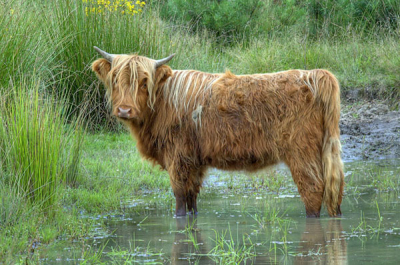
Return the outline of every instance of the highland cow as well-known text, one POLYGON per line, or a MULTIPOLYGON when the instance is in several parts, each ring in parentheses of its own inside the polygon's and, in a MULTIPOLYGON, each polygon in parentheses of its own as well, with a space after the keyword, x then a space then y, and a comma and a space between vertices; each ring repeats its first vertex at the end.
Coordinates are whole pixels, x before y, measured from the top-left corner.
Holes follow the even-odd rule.
POLYGON ((283 161, 290 169, 292 176, 304 203, 307 217, 319 217, 322 203, 325 205, 330 216, 340 215, 344 183, 343 166, 340 155, 341 149, 339 136, 340 100, 340 89, 337 79, 328 70, 292 70, 265 74, 235 75, 230 72, 215 74, 191 70, 173 70, 166 64, 174 55, 161 60, 156 60, 136 55, 121 55, 109 54, 96 47, 94 48, 104 57, 93 62, 92 69, 107 88, 107 96, 112 107, 112 113, 127 126, 137 142, 137 147, 142 156, 168 171, 172 188, 176 199, 176 216, 186 215, 187 210, 191 213, 197 213, 196 200, 204 179, 207 168, 212 167, 224 170, 238 170, 255 171, 283 161))

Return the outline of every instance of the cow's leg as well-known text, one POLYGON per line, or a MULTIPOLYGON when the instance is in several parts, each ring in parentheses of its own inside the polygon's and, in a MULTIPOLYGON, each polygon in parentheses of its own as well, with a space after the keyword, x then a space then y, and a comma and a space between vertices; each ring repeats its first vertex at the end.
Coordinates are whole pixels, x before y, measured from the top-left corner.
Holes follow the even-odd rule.
POLYGON ((185 216, 186 214, 187 194, 187 190, 186 188, 189 175, 186 170, 175 170, 176 168, 181 169, 183 168, 181 167, 173 167, 171 166, 168 170, 170 178, 170 181, 172 188, 176 201, 176 208, 175 215, 178 216, 185 216))
POLYGON ((187 208, 190 214, 196 214, 198 213, 197 208, 197 193, 193 192, 194 191, 189 191, 188 195, 187 196, 187 208))
POLYGON ((185 216, 186 214, 186 196, 182 194, 174 192, 175 197, 176 201, 176 208, 175 215, 178 216, 185 216))
POLYGON ((197 206, 197 197, 200 191, 201 186, 204 178, 204 168, 199 168, 201 169, 194 170, 191 175, 191 177, 187 183, 188 183, 187 192, 187 208, 190 214, 196 214, 198 213, 197 206))
POLYGON ((294 180, 297 185, 300 195, 305 205, 306 215, 308 217, 320 217, 320 211, 322 206, 324 186, 322 180, 315 180, 314 177, 304 172, 298 172, 292 173, 294 180))
POLYGON ((344 174, 341 174, 341 182, 339 192, 338 204, 337 209, 337 216, 342 216, 342 212, 341 211, 340 206, 342 202, 344 189, 344 174))
POLYGON ((301 198, 305 205, 306 213, 306 217, 319 217, 322 203, 323 199, 324 187, 324 183, 322 177, 322 169, 321 162, 318 162, 318 160, 309 160, 305 163, 303 159, 301 161, 297 160, 292 160, 286 161, 291 171, 292 177, 298 188, 301 198))

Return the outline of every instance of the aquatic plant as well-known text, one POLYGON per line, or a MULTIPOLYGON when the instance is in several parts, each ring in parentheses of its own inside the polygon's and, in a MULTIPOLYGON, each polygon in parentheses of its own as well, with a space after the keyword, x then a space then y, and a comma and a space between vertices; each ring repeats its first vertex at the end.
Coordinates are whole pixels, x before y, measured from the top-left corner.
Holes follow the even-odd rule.
POLYGON ((271 225, 279 227, 283 227, 287 225, 285 224, 289 224, 294 221, 292 219, 284 217, 288 209, 285 209, 287 210, 281 213, 281 211, 276 207, 272 207, 268 205, 268 206, 264 212, 264 214, 255 213, 254 215, 249 214, 251 218, 255 220, 262 229, 266 229, 266 228, 271 226, 271 225))
MULTIPOLYGON (((146 247, 137 246, 134 239, 134 242, 129 241, 129 247, 121 247, 119 246, 115 247, 111 247, 111 250, 104 250, 106 243, 101 246, 97 252, 102 251, 111 260, 111 264, 129 264, 136 263, 140 262, 138 257, 146 257, 159 258, 163 259, 162 257, 164 254, 162 250, 158 250, 151 247, 149 242, 146 247)), ((159 262, 154 262, 157 264, 159 262)))
POLYGON ((249 236, 242 235, 242 243, 237 236, 236 241, 233 237, 230 227, 228 229, 220 232, 214 229, 215 239, 211 239, 215 242, 215 247, 206 255, 220 264, 239 264, 255 257, 256 255, 255 250, 255 246, 252 242, 249 236))
POLYGON ((371 185, 379 191, 382 192, 387 192, 392 191, 397 193, 399 189, 400 183, 400 179, 398 178, 392 177, 393 173, 394 172, 387 172, 387 171, 380 168, 378 170, 370 171, 368 172, 369 178, 373 180, 372 181, 371 185))
POLYGON ((361 211, 360 221, 358 225, 356 227, 352 227, 351 230, 351 234, 352 236, 356 236, 361 240, 363 244, 366 240, 379 237, 380 233, 384 231, 384 227, 382 227, 383 216, 381 214, 379 207, 378 201, 375 201, 375 203, 377 211, 377 221, 378 222, 373 225, 372 226, 371 221, 366 221, 365 215, 363 211, 361 211))

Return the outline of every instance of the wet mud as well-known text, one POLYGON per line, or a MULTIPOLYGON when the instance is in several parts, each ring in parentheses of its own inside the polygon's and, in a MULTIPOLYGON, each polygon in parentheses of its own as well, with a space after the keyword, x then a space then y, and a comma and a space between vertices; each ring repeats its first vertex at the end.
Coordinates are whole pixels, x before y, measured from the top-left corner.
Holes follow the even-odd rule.
POLYGON ((393 158, 400 157, 400 111, 394 111, 390 110, 389 106, 383 102, 372 102, 355 103, 348 105, 344 104, 342 108, 340 127, 341 131, 342 153, 342 157, 344 161, 351 161, 363 159, 374 160, 374 159, 393 158))

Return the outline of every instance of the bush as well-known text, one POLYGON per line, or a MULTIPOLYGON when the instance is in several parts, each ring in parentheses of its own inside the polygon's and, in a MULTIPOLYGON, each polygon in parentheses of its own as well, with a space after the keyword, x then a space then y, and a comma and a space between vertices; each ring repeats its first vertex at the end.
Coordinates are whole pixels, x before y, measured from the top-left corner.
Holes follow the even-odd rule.
POLYGON ((228 42, 232 41, 234 37, 248 37, 252 34, 257 34, 254 30, 255 22, 262 13, 263 2, 259 0, 217 1, 212 0, 202 1, 178 0, 168 1, 164 7, 160 9, 163 18, 167 19, 172 18, 181 23, 191 23, 193 29, 206 29, 216 34, 217 38, 222 42, 228 42))
POLYGON ((232 39, 236 39, 248 41, 254 36, 264 35, 265 37, 278 33, 284 33, 287 28, 293 27, 305 34, 319 38, 347 34, 349 29, 355 28, 361 32, 367 32, 378 28, 395 29, 399 27, 400 2, 395 0, 377 0, 373 1, 365 0, 358 1, 348 0, 329 0, 325 1, 315 0, 300 1, 292 0, 240 0, 236 1, 224 0, 191 1, 187 0, 168 0, 161 9, 161 13, 164 19, 173 19, 179 22, 190 23, 193 29, 206 29, 214 33, 220 38, 220 42, 229 43, 232 39))

